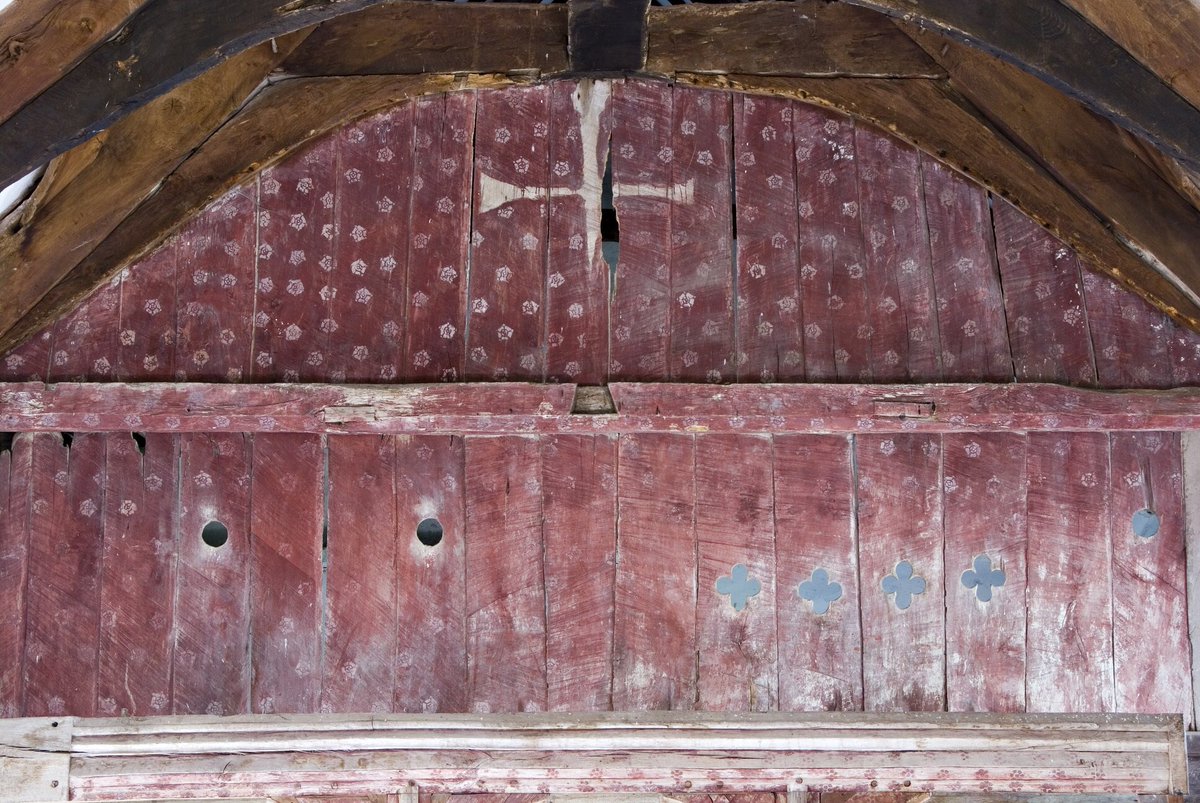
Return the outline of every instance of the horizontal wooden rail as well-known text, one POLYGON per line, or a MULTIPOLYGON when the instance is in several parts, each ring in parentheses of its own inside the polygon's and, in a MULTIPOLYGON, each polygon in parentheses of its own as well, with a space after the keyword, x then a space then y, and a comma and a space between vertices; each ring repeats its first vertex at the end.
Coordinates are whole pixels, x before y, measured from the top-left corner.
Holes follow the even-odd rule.
POLYGON ((784 384, 723 386, 657 383, 614 383, 605 388, 507 383, 354 386, 290 384, 112 383, 0 384, 0 431, 51 431, 237 432, 514 434, 674 432, 810 433, 871 433, 1006 431, 1200 431, 1200 388, 1127 391, 1102 391, 1043 384, 969 385, 880 385, 784 384))
POLYGON ((1169 794, 1187 787, 1182 718, 1127 715, 858 714, 765 714, 755 715, 624 713, 575 715, 194 716, 135 719, 45 719, 0 721, 0 772, 20 801, 82 800, 107 801, 336 794, 393 794, 412 784, 429 791, 543 794, 780 791, 791 788, 979 792, 1169 794))

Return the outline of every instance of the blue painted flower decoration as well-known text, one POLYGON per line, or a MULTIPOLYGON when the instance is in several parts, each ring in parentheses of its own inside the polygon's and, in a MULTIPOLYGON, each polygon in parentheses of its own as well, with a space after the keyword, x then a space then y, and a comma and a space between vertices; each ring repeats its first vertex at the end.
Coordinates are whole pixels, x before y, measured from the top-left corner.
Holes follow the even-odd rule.
POLYGON ((893 575, 888 575, 882 579, 882 588, 885 594, 895 594, 895 603, 898 609, 905 610, 910 607, 914 595, 922 594, 926 589, 926 583, 923 578, 914 576, 914 571, 911 563, 906 560, 897 564, 893 575))
POLYGON ((964 586, 970 589, 975 589, 976 599, 981 602, 987 602, 991 600, 993 587, 1004 586, 1007 577, 1002 569, 993 569, 991 558, 986 555, 979 555, 974 559, 973 568, 964 572, 961 579, 964 586))
POLYGON ((731 571, 731 575, 719 578, 716 583, 716 589, 720 594, 729 596, 731 604, 736 611, 740 611, 745 608, 750 598, 760 593, 761 589, 760 581, 749 577, 749 569, 743 564, 736 564, 731 571))
POLYGON ((800 583, 798 589, 798 595, 803 599, 811 602, 813 614, 822 614, 827 613, 831 604, 841 598, 843 590, 841 585, 836 582, 830 582, 827 571, 821 568, 813 569, 810 579, 800 583))

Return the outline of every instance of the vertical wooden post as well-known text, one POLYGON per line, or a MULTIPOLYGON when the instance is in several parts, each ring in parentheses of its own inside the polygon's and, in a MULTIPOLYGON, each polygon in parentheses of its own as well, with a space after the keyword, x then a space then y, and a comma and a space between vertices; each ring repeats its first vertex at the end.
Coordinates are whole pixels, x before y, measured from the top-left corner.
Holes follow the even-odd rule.
POLYGON ((1200 702, 1200 675, 1197 658, 1200 653, 1200 432, 1183 432, 1181 436, 1182 469, 1184 484, 1184 498, 1187 596, 1189 637, 1191 645, 1192 670, 1193 712, 1192 727, 1200 718, 1200 709, 1195 708, 1200 702))

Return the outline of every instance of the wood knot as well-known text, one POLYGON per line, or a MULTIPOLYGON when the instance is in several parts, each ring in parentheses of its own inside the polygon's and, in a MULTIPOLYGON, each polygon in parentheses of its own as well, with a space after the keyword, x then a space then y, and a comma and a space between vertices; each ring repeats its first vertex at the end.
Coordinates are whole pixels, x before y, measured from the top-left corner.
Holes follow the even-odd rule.
POLYGON ((94 19, 89 17, 82 17, 79 22, 79 28, 83 31, 88 34, 94 33, 97 27, 94 19))
POLYGON ((25 44, 21 39, 13 38, 4 43, 4 52, 6 60, 16 62, 27 52, 27 48, 25 44))

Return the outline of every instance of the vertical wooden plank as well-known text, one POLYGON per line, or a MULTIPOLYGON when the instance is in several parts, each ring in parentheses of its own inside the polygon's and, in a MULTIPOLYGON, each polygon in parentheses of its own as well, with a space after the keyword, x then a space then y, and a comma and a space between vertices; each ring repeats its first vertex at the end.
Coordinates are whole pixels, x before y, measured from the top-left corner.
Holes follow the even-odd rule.
MULTIPOLYGON (((412 436, 396 438, 396 565, 399 623, 394 700, 394 710, 416 712, 467 712, 469 700, 467 634, 469 588, 486 580, 469 572, 469 520, 464 495, 468 486, 463 438, 446 436, 412 436), (443 536, 436 545, 426 545, 418 538, 418 525, 430 517, 441 523, 443 536)), ((484 659, 496 665, 485 667, 485 671, 501 671, 509 657, 494 653, 484 659)), ((485 527, 478 537, 485 541, 502 537, 485 527)), ((480 638, 502 637, 500 633, 484 634, 480 638)), ((485 562, 479 572, 493 571, 485 562)), ((493 688, 483 690, 485 703, 493 688)))
POLYGON ((716 711, 778 711, 778 662, 776 628, 775 543, 772 442, 768 436, 732 435, 701 435, 696 437, 696 535, 699 565, 697 616, 698 684, 698 708, 716 711), (740 565, 746 570, 744 578, 733 568, 740 565), (740 595, 747 592, 756 592, 749 599, 740 595))
POLYGON ((774 441, 774 476, 780 709, 788 711, 831 710, 855 711, 863 708, 863 665, 857 535, 854 513, 854 471, 851 439, 839 436, 775 436, 774 441))
POLYGON ((342 436, 328 436, 328 563, 323 655, 321 712, 392 712, 396 667, 397 619, 396 524, 394 438, 390 436, 342 436))
POLYGON ((249 611, 249 591, 251 558, 250 513, 252 442, 247 434, 182 434, 180 444, 179 501, 180 507, 172 713, 226 715, 250 712, 249 611), (220 546, 209 546, 201 536, 209 522, 218 522, 227 528, 228 540, 220 546))
MULTIPOLYGON (((336 227, 335 202, 337 160, 336 141, 326 138, 305 151, 261 172, 258 184, 258 243, 252 376, 257 381, 313 381, 325 378, 331 327, 328 292, 333 274, 351 270, 347 265, 334 264, 339 239, 336 227)), ((354 302, 364 308, 371 297, 355 292, 354 302)), ((365 310, 353 309, 347 315, 370 315, 365 310)), ((356 231, 343 232, 343 236, 354 239, 356 231)))
POLYGON ((1111 464, 1110 528, 1113 552, 1112 563, 1113 644, 1116 711, 1184 714, 1186 720, 1192 717, 1190 645, 1187 636, 1187 615, 1182 463, 1178 433, 1125 432, 1110 434, 1111 464), (1145 514, 1147 509, 1156 515, 1156 531, 1145 514), (1153 633, 1154 649, 1147 649, 1146 638, 1153 633))
POLYGON ((864 705, 870 711, 939 711, 945 709, 945 624, 941 471, 942 455, 939 437, 923 435, 861 436, 856 439, 859 556, 862 582, 861 601, 863 636, 864 705))
POLYGON ((548 710, 601 711, 612 709, 612 654, 616 550, 617 441, 615 437, 564 435, 544 438, 542 454, 544 507, 547 638, 546 650, 548 710))
POLYGON ((865 279, 865 258, 858 208, 859 197, 854 145, 854 123, 849 117, 805 104, 794 104, 793 133, 796 148, 797 192, 799 219, 799 254, 806 376, 809 381, 870 381, 872 318, 865 279))
MULTIPOLYGON (((234 189, 192 220, 177 237, 176 321, 178 326, 174 362, 176 380, 196 381, 239 381, 250 376, 250 359, 254 327, 259 321, 253 315, 255 289, 257 189, 234 189)), ((150 305, 156 318, 167 315, 167 306, 150 305)))
POLYGON ((330 324, 322 321, 322 330, 328 330, 328 358, 324 375, 334 382, 394 382, 400 374, 399 367, 403 357, 408 230, 412 172, 412 105, 406 104, 344 128, 336 135, 335 215, 336 247, 334 267, 327 279, 330 324))
POLYGON ((1100 433, 1032 433, 1028 435, 1028 535, 1026 604, 1028 611, 1027 662, 1027 711, 1098 712, 1115 710, 1112 641, 1112 582, 1108 508, 1109 476, 1108 435, 1100 433))
POLYGON ((923 178, 942 352, 942 378, 946 381, 1012 381, 1014 372, 992 225, 992 213, 987 192, 931 158, 921 157, 920 170, 923 178))
POLYGON ((34 434, 18 434, 7 451, 0 452, 0 500, 4 504, 0 514, 0 597, 8 601, 0 613, 0 717, 13 718, 23 715, 23 686, 22 669, 25 652, 25 619, 27 604, 27 584, 29 568, 29 532, 32 477, 31 468, 34 434))
POLYGON ((36 381, 47 381, 53 334, 53 323, 46 328, 4 354, 0 366, 0 381, 13 382, 36 381))
POLYGON ((947 709, 955 711, 1024 712, 1026 703, 1026 612, 1025 608, 1026 492, 1025 439, 1022 434, 982 433, 944 435, 944 518, 946 575, 947 709), (985 585, 968 586, 981 580, 985 585), (1000 570, 1002 577, 989 573, 1000 570))
POLYGON ((324 447, 321 436, 302 434, 258 434, 254 440, 252 471, 251 530, 251 595, 250 600, 252 683, 251 709, 257 713, 315 713, 320 686, 320 632, 322 607, 322 543, 324 520, 324 447))
POLYGON ((1171 356, 1170 322, 1166 315, 1152 308, 1147 302, 1107 276, 1088 271, 1083 276, 1084 295, 1095 355, 1099 386, 1111 388, 1165 388, 1174 385, 1171 356))
POLYGON ((804 367, 797 266, 797 194, 792 126, 793 104, 786 99, 734 95, 735 184, 737 219, 737 289, 739 313, 736 320, 737 376, 740 381, 783 381, 804 379, 804 367))
POLYGON ((1170 349, 1172 368, 1172 381, 1174 386, 1194 386, 1200 383, 1200 334, 1172 321, 1169 325, 1170 337, 1170 349))
POLYGON ((534 437, 472 437, 466 439, 466 593, 468 664, 468 696, 472 712, 544 711, 546 707, 547 693, 545 653, 546 639, 544 561, 542 534, 542 475, 540 442, 534 437))
POLYGON ((1186 565, 1186 590, 1188 610, 1188 633, 1192 659, 1191 676, 1191 685, 1193 708, 1189 722, 1191 726, 1200 721, 1200 432, 1184 432, 1181 436, 1186 565))
POLYGON ((729 93, 676 86, 673 93, 671 154, 669 160, 671 175, 671 291, 669 376, 674 380, 719 382, 736 378, 733 309, 731 147, 733 122, 732 97, 729 93))
POLYGON ((1002 199, 992 197, 992 211, 1010 345, 1017 381, 1052 382, 1077 385, 1095 385, 1096 366, 1083 295, 1083 281, 1078 260, 1074 253, 1024 214, 1002 199))
POLYGON ((618 460, 618 543, 614 627, 614 710, 664 709, 669 710, 693 710, 697 705, 696 630, 697 569, 695 526, 695 437, 684 434, 621 435, 618 460))
POLYGON ((99 287, 73 311, 56 322, 53 328, 53 340, 47 382, 73 381, 112 381, 118 360, 117 349, 120 314, 120 279, 115 277, 99 287))
POLYGON ((469 235, 472 204, 473 150, 476 98, 475 93, 451 93, 416 100, 413 110, 412 190, 410 212, 407 290, 408 318, 405 355, 408 361, 401 373, 410 381, 452 381, 463 378, 464 368, 469 235))
POLYGON ((476 117, 475 148, 475 179, 467 318, 467 377, 477 379, 541 380, 544 374, 548 192, 549 176, 549 95, 545 85, 490 91, 479 96, 476 117))
POLYGON ((600 234, 602 189, 612 127, 610 81, 583 80, 578 82, 557 81, 549 86, 549 167, 550 196, 546 302, 547 349, 546 378, 552 381, 567 381, 590 385, 602 383, 608 374, 608 326, 609 268, 602 255, 600 234))
POLYGON ((620 251, 610 308, 612 377, 624 380, 660 380, 668 375, 668 357, 671 295, 672 173, 672 95, 660 84, 633 80, 613 84, 612 171, 614 206, 621 230, 620 251))
POLYGON ((178 447, 178 436, 153 432, 144 436, 144 454, 129 432, 108 435, 104 516, 103 574, 101 595, 97 692, 99 714, 106 716, 135 716, 162 715, 170 712, 175 589, 178 447))
POLYGON ((920 158, 916 150, 868 126, 855 127, 855 149, 859 186, 858 212, 861 220, 872 333, 871 371, 876 381, 938 381, 941 377, 941 344, 930 256, 930 236, 921 181, 920 158))
POLYGON ((118 359, 114 377, 120 380, 169 381, 174 377, 175 340, 177 335, 176 307, 177 253, 175 241, 171 239, 150 255, 123 273, 120 286, 120 310, 118 359))
POLYGON ((95 716, 96 707, 96 679, 105 484, 105 434, 76 434, 68 447, 57 433, 36 435, 32 455, 33 496, 29 543, 29 576, 26 616, 25 697, 24 716, 95 716))

